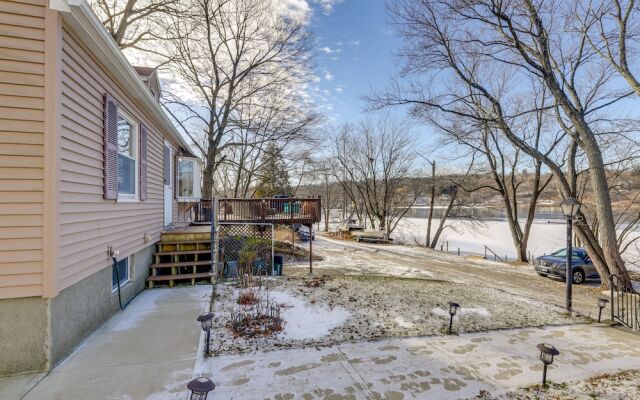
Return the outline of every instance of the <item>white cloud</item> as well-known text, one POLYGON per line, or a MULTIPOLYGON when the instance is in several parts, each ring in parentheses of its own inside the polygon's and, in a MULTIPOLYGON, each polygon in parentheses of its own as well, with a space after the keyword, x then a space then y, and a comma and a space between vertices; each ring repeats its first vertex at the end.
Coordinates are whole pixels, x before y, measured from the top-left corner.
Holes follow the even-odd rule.
POLYGON ((330 81, 334 79, 334 75, 332 75, 329 71, 325 70, 324 79, 328 81, 330 81))
POLYGON ((360 45, 360 41, 358 40, 355 40, 347 42, 352 45, 356 46, 360 45))
POLYGON ((327 46, 325 46, 319 49, 319 50, 327 54, 331 54, 334 53, 334 50, 327 46))
POLYGON ((335 90, 336 92, 340 93, 344 90, 340 87, 336 87, 335 90))
POLYGON ((313 0, 313 2, 317 4, 323 9, 323 14, 328 15, 332 13, 335 5, 336 5, 343 2, 345 0, 313 0))
POLYGON ((308 22, 311 15, 311 8, 307 0, 280 0, 279 5, 281 10, 281 14, 286 17, 292 18, 293 20, 300 21, 306 23, 308 22))

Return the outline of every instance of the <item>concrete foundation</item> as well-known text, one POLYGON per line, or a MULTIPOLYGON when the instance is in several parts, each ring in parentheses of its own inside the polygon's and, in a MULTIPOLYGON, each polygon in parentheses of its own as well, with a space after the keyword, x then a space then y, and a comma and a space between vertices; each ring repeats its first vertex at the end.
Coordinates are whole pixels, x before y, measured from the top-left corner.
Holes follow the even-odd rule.
MULTIPOLYGON (((93 275, 65 289, 53 299, 27 298, 0 300, 0 367, 0 377, 20 373, 48 371, 68 355, 89 335, 113 315, 120 311, 117 290, 112 290, 112 267, 108 267, 93 275)), ((144 289, 155 246, 151 245, 130 257, 130 280, 120 288, 123 306, 144 289)))
POLYGON ((45 371, 48 367, 48 300, 41 298, 32 297, 28 298, 6 299, 0 300, 0 377, 20 373, 45 371))

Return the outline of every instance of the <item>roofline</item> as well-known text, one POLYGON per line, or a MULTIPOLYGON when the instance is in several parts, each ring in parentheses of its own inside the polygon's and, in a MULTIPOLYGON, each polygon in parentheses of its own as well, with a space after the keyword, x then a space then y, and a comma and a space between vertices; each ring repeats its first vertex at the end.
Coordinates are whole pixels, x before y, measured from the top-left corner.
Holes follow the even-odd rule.
POLYGON ((50 8, 58 11, 66 23, 71 26, 102 64, 113 74, 117 81, 132 99, 146 111, 160 127, 170 134, 173 139, 178 142, 185 152, 193 156, 190 147, 170 120, 148 88, 110 35, 99 20, 91 8, 85 0, 50 0, 50 8))

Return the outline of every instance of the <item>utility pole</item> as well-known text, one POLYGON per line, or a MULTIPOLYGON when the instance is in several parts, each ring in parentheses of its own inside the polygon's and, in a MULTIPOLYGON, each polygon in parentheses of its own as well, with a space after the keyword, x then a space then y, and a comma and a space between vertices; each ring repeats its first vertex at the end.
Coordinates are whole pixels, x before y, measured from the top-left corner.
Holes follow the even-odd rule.
POLYGON ((431 188, 430 199, 429 210, 426 235, 426 246, 429 247, 431 243, 431 230, 433 214, 435 198, 435 186, 436 166, 436 162, 427 160, 431 165, 432 170, 431 183, 431 188))

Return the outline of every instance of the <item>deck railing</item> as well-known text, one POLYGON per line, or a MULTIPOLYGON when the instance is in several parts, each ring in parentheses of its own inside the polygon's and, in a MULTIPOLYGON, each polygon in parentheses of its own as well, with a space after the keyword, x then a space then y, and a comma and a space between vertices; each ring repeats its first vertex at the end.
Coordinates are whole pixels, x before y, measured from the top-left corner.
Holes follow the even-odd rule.
POLYGON ((628 288, 621 284, 618 276, 612 274, 609 278, 610 282, 611 297, 610 301, 611 313, 611 320, 619 322, 633 330, 640 330, 640 293, 636 292, 633 288, 628 288))
MULTIPOLYGON (((221 223, 268 223, 289 225, 294 224, 312 224, 320 221, 321 209, 321 198, 263 198, 261 199, 219 199, 217 207, 217 220, 221 223)), ((182 205, 184 217, 188 218, 188 222, 201 223, 210 223, 212 210, 212 200, 204 200, 182 205)))

